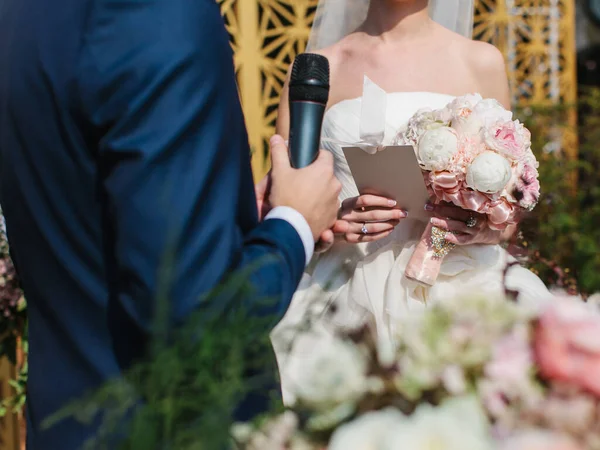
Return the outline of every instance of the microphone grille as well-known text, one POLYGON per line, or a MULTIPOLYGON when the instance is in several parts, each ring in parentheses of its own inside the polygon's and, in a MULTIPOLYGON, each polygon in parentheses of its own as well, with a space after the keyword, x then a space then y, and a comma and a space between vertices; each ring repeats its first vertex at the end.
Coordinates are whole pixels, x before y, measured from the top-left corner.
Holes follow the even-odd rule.
POLYGON ((309 53, 305 53, 297 56, 293 64, 290 82, 290 99, 293 101, 311 101, 323 103, 327 103, 329 92, 330 67, 328 59, 321 55, 309 53))
POLYGON ((297 56, 293 65, 290 84, 306 84, 310 80, 309 84, 315 84, 324 86, 329 86, 330 71, 329 62, 327 58, 321 55, 309 53, 305 53, 297 56))

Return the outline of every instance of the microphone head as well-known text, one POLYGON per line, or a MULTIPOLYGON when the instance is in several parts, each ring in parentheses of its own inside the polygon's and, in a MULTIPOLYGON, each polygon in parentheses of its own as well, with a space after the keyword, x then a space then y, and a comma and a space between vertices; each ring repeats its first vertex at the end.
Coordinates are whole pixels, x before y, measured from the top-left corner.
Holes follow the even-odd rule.
POLYGON ((293 65, 290 82, 290 101, 306 101, 327 104, 329 95, 329 87, 330 71, 329 62, 327 58, 321 55, 308 53, 297 55, 293 65))

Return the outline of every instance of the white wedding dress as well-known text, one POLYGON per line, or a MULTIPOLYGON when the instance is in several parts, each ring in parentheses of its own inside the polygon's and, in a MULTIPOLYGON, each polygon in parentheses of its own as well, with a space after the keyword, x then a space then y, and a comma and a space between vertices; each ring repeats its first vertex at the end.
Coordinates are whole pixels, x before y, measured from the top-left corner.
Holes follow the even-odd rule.
MULTIPOLYGON (((285 317, 272 333, 272 339, 280 370, 284 400, 288 405, 294 402, 293 389, 294 380, 301 375, 302 359, 322 342, 319 332, 302 334, 308 320, 312 320, 312 329, 353 326, 369 320, 374 323, 380 340, 392 339, 394 317, 417 311, 437 302, 459 295, 481 294, 498 296, 503 294, 505 288, 504 271, 511 258, 503 248, 494 245, 457 247, 444 259, 437 283, 432 288, 425 288, 404 277, 404 270, 426 225, 409 217, 401 222, 389 237, 373 243, 356 244, 338 243, 326 253, 315 257, 308 269, 285 317)), ((336 175, 342 184, 341 200, 359 195, 344 156, 340 143, 352 144, 369 142, 375 135, 383 136, 383 144, 391 144, 400 128, 406 125, 410 117, 421 108, 440 109, 453 100, 451 96, 435 93, 415 92, 383 94, 368 90, 366 85, 364 97, 337 103, 327 111, 323 125, 323 147, 334 155, 336 175), (377 131, 377 114, 381 115, 381 130, 377 131)), ((506 277, 506 286, 520 293, 519 301, 539 302, 549 299, 550 294, 541 280, 525 268, 517 266, 511 268, 506 277)))

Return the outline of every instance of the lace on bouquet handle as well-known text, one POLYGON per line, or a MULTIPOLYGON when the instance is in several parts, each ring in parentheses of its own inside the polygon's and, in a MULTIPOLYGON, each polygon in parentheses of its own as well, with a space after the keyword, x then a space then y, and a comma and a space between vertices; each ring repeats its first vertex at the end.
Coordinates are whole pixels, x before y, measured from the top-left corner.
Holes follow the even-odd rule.
POLYGON ((374 154, 378 151, 385 149, 383 143, 385 135, 387 106, 387 93, 380 87, 365 75, 363 86, 363 95, 361 101, 361 110, 359 134, 360 142, 345 142, 329 138, 323 138, 321 141, 338 145, 345 147, 352 146, 358 147, 370 154, 374 154))

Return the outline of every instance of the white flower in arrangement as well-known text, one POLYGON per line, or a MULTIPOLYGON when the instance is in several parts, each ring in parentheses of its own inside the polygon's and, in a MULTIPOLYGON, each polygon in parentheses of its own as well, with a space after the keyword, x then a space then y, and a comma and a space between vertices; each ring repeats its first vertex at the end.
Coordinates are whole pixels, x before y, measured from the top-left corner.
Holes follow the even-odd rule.
POLYGON ((494 448, 489 434, 487 417, 475 397, 463 397, 450 399, 438 407, 425 404, 418 407, 414 414, 394 427, 386 437, 385 442, 376 450, 428 450, 432 449, 441 450, 490 450, 494 448))
POLYGON ((512 112, 505 109, 500 103, 493 99, 484 99, 477 103, 473 108, 471 113, 464 117, 460 116, 456 116, 452 123, 452 128, 456 129, 460 134, 475 135, 479 134, 482 128, 486 127, 490 127, 494 124, 500 122, 507 122, 512 120, 512 112))
POLYGON ((291 381, 291 388, 298 403, 310 408, 320 411, 331 409, 343 404, 351 404, 360 398, 369 386, 367 375, 368 365, 368 357, 359 347, 352 343, 338 338, 328 331, 319 332, 320 344, 301 357, 291 359, 289 363, 289 373, 295 375, 291 381))
POLYGON ((479 94, 469 94, 457 98, 452 102, 448 105, 447 109, 449 110, 453 117, 458 117, 465 118, 471 115, 475 107, 479 102, 483 100, 482 96, 479 94))
POLYGON ((418 145, 418 153, 419 161, 424 169, 432 171, 441 171, 445 170, 449 167, 453 157, 458 152, 458 138, 456 132, 447 126, 427 131, 419 140, 418 145))
POLYGON ((256 430, 252 425, 246 424, 236 424, 231 427, 231 437, 238 443, 243 445, 245 450, 279 450, 285 447, 287 442, 291 440, 298 427, 299 419, 292 411, 288 411, 283 414, 271 420, 260 430, 256 430))
POLYGON ((361 416, 355 420, 340 427, 333 435, 328 446, 328 450, 380 450, 389 434, 397 427, 402 425, 408 418, 396 409, 389 408, 384 410, 367 413, 361 416))
POLYGON ((425 108, 418 111, 409 121, 404 131, 399 134, 398 144, 408 144, 416 146, 420 136, 426 131, 442 127, 447 126, 451 120, 451 116, 448 110, 443 110, 433 111, 427 108, 425 108))
POLYGON ((497 153, 490 151, 486 151, 476 157, 467 169, 466 180, 468 186, 473 189, 482 192, 492 194, 499 193, 505 188, 512 177, 512 171, 511 166, 508 160, 497 153))

